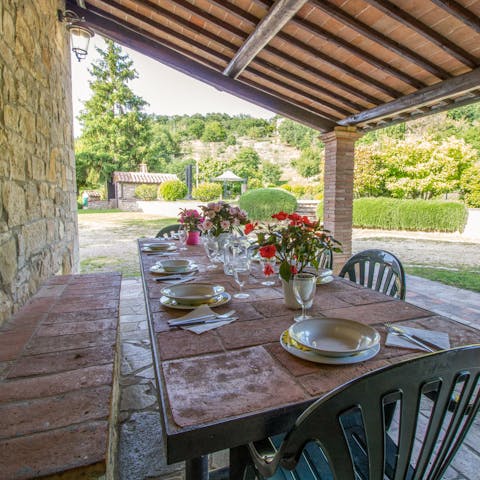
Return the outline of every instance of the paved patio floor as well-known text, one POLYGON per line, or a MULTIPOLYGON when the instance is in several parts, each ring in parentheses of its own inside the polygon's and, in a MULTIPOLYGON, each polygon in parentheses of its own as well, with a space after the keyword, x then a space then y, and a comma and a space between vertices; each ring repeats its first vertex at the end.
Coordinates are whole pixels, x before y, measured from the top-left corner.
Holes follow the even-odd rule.
MULTIPOLYGON (((162 442, 161 428, 148 331, 142 287, 140 279, 125 279, 122 283, 120 311, 120 330, 122 347, 121 390, 118 461, 118 479, 123 480, 183 480, 183 464, 166 465, 162 442)), ((444 285, 417 277, 407 276, 407 301, 419 306, 468 324, 480 330, 480 294, 444 285)), ((474 425, 461 451, 445 476, 445 480, 475 480, 480 478, 480 418, 474 425)), ((211 468, 217 468, 226 464, 228 456, 224 451, 211 456, 210 460, 211 468)))

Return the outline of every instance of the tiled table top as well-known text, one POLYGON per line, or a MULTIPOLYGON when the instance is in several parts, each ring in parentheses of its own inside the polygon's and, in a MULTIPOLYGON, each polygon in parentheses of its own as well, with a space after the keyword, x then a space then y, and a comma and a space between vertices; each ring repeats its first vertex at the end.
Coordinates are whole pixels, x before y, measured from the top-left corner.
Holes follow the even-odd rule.
POLYGON ((112 388, 119 310, 121 274, 105 274, 56 276, 47 281, 33 298, 0 329, 0 479, 25 479, 42 477, 48 475, 60 475, 64 478, 76 478, 96 474, 104 474, 106 470, 112 398, 112 388))
MULTIPOLYGON (((358 364, 339 366, 315 364, 295 357, 283 350, 279 342, 280 334, 292 324, 295 311, 285 308, 281 286, 263 287, 255 277, 247 287, 250 299, 235 300, 215 310, 221 313, 234 308, 239 317, 237 321, 200 335, 180 329, 169 329, 167 320, 184 315, 185 311, 166 308, 159 301, 164 283, 155 281, 148 269, 160 259, 153 255, 140 254, 151 334, 155 338, 154 355, 164 411, 168 461, 176 461, 238 445, 286 430, 307 405, 323 394, 342 384, 368 372, 422 354, 418 351, 384 346, 386 321, 407 325, 427 327, 449 332, 452 346, 466 345, 480 342, 478 331, 410 304, 358 286, 347 280, 336 278, 332 283, 318 287, 314 304, 309 313, 320 316, 353 319, 376 327, 382 336, 380 353, 374 358, 358 364)), ((183 255, 199 264, 198 280, 224 285, 229 293, 234 293, 238 288, 231 277, 225 276, 220 269, 212 272, 206 270, 207 260, 200 246, 191 246, 183 255)))

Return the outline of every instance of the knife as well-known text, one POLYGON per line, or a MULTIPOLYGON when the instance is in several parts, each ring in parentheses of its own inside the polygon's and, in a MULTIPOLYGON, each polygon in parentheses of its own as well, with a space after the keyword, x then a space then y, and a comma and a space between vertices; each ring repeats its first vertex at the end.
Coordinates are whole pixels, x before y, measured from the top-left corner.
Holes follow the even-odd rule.
POLYGON ((238 319, 238 317, 231 316, 231 317, 220 318, 216 317, 204 319, 191 319, 185 320, 180 323, 170 324, 169 325, 170 328, 177 327, 193 325, 214 323, 226 321, 233 321, 238 319))

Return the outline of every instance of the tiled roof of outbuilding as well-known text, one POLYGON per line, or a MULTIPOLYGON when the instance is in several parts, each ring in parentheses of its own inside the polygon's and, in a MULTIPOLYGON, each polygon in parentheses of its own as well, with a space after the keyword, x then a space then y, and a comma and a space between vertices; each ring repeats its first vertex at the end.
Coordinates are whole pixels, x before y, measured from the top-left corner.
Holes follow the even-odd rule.
POLYGON ((125 183, 148 184, 159 184, 164 182, 168 180, 178 180, 177 174, 157 173, 135 172, 113 172, 113 183, 125 183))

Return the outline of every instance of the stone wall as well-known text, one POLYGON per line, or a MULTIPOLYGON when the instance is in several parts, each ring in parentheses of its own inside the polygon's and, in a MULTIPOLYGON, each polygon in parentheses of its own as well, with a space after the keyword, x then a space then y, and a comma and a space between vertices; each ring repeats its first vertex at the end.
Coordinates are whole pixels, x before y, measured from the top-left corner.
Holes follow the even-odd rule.
POLYGON ((69 39, 64 25, 57 20, 57 8, 64 9, 64 2, 59 0, 0 0, 0 324, 22 305, 38 288, 44 280, 57 273, 68 273, 75 270, 78 259, 78 242, 76 212, 75 177, 73 146, 69 39))

